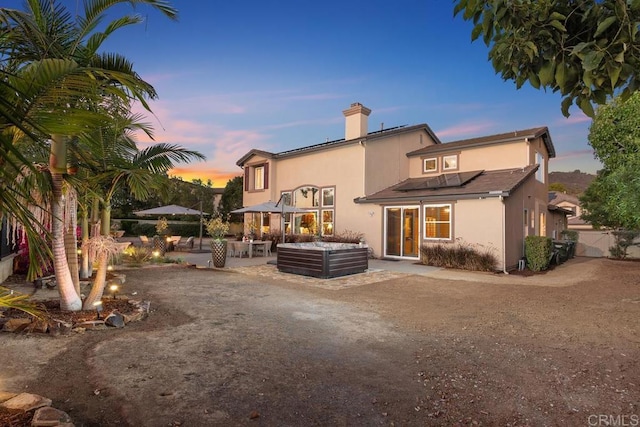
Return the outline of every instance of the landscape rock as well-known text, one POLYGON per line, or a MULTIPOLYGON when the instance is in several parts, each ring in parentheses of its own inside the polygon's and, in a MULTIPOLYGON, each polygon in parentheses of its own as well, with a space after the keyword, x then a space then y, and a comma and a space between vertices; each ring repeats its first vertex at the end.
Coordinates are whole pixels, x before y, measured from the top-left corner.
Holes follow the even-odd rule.
POLYGON ((116 328, 120 328, 125 326, 125 317, 120 313, 116 311, 115 311, 109 315, 105 318, 104 324, 107 326, 116 327, 116 328))
POLYGON ((18 332, 23 330, 27 328, 30 323, 31 325, 31 319, 27 318, 12 318, 4 323, 2 330, 6 332, 18 332))
POLYGON ((79 329, 90 330, 97 330, 106 329, 106 324, 105 326, 104 320, 94 320, 90 321, 87 321, 79 323, 76 326, 73 330, 79 329))
POLYGON ((66 412, 50 407, 43 407, 36 410, 33 417, 32 422, 32 427, 54 427, 62 425, 69 425, 72 421, 70 417, 66 412))
POLYGON ((17 393, 12 393, 8 392, 0 391, 0 403, 1 403, 14 397, 17 396, 17 393))
POLYGON ((47 406, 51 406, 53 400, 35 394, 27 393, 20 393, 12 398, 0 404, 0 406, 11 409, 16 409, 26 411, 28 411, 47 406))

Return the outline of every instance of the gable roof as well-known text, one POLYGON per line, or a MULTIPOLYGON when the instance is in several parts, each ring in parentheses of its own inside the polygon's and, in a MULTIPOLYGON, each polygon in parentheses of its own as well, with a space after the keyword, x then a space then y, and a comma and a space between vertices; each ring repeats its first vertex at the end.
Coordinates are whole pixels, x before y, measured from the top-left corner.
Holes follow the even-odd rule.
POLYGON ((524 168, 517 168, 498 170, 466 172, 471 178, 457 186, 444 186, 433 188, 423 185, 425 178, 410 178, 392 186, 370 195, 355 199, 355 203, 376 203, 397 202, 419 200, 427 200, 432 201, 470 198, 508 196, 525 181, 534 174, 539 165, 531 165, 524 168))
POLYGON ((548 194, 548 200, 550 204, 556 205, 563 202, 567 202, 576 205, 580 205, 580 202, 577 196, 572 195, 561 192, 555 191, 550 191, 548 194))
POLYGON ((370 132, 365 136, 352 139, 346 141, 344 138, 289 150, 276 153, 272 153, 260 150, 252 149, 237 161, 236 165, 241 167, 253 156, 259 156, 269 158, 278 159, 325 150, 341 145, 349 145, 358 143, 362 141, 370 141, 395 135, 420 130, 424 130, 432 139, 437 145, 442 143, 428 125, 425 123, 411 126, 404 125, 370 132))
POLYGON ((541 137, 547 149, 550 158, 555 157, 555 150, 547 127, 533 128, 475 138, 455 141, 428 146, 406 154, 409 156, 414 156, 444 152, 452 150, 488 145, 498 144, 522 140, 526 138, 533 139, 541 137))

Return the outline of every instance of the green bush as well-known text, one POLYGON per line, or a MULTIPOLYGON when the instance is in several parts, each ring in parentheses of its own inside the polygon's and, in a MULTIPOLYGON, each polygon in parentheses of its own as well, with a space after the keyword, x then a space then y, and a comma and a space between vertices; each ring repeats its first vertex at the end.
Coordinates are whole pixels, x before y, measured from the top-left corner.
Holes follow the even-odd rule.
POLYGON ((565 230, 561 231, 561 237, 566 240, 572 241, 573 242, 577 242, 579 234, 578 231, 574 230, 565 230))
POLYGON ((528 268, 532 271, 541 271, 547 269, 549 264, 552 248, 552 239, 545 236, 527 236, 525 240, 525 253, 528 268))
POLYGON ((628 252, 628 248, 634 245, 634 240, 640 235, 640 231, 628 230, 617 230, 612 232, 614 239, 615 245, 609 248, 611 257, 619 259, 626 259, 628 252))
POLYGON ((479 245, 472 245, 458 241, 454 244, 435 244, 423 245, 421 248, 421 263, 427 265, 448 268, 452 268, 475 271, 496 271, 497 260, 493 250, 479 245))
POLYGON ((120 223, 120 229, 125 232, 126 237, 127 236, 133 236, 136 234, 134 233, 133 232, 133 227, 138 224, 138 221, 134 220, 121 220, 120 223))
POLYGON ((139 223, 135 223, 131 228, 131 235, 136 236, 141 236, 139 235, 148 236, 152 236, 156 234, 155 224, 139 223))

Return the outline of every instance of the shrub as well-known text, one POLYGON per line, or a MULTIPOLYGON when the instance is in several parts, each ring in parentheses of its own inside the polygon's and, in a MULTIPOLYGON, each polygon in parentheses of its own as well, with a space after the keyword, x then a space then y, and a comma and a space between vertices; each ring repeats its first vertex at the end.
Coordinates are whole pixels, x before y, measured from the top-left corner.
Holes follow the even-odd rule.
POLYGON ((563 230, 561 233, 561 237, 566 240, 577 242, 579 234, 578 231, 574 230, 563 230))
POLYGON ((135 236, 143 235, 146 236, 152 236, 156 233, 155 225, 153 224, 141 223, 136 223, 138 224, 134 224, 131 228, 131 234, 135 236))
POLYGON ((475 271, 496 271, 497 259, 492 248, 487 248, 481 245, 473 245, 459 241, 457 241, 453 244, 435 244, 423 245, 421 248, 421 262, 426 265, 475 271))
POLYGON ((525 253, 528 268, 532 271, 541 271, 547 269, 549 264, 552 248, 552 239, 545 236, 527 236, 525 240, 525 253))
POLYGON ((131 236, 135 235, 135 234, 132 229, 134 225, 138 225, 138 221, 132 220, 121 220, 120 223, 120 229, 124 231, 126 236, 131 236))
POLYGON ((330 236, 323 236, 321 240, 327 242, 350 243, 359 243, 363 238, 363 234, 358 232, 354 232, 349 230, 344 230, 343 232, 330 236))
POLYGON ((150 261, 151 261, 152 257, 152 251, 148 248, 129 246, 124 252, 123 262, 129 264, 138 266, 150 261))
POLYGON ((634 240, 640 235, 640 231, 624 230, 617 230, 612 232, 615 240, 615 245, 609 248, 610 253, 613 258, 621 259, 625 259, 628 254, 628 247, 634 245, 634 240))

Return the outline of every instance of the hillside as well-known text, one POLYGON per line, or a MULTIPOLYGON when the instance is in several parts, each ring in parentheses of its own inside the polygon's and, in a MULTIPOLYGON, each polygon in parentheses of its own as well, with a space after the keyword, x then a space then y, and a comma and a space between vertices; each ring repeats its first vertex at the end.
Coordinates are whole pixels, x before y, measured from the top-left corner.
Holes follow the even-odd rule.
POLYGON ((579 169, 571 172, 549 172, 549 181, 550 185, 555 183, 562 184, 566 189, 566 194, 578 195, 584 192, 596 175, 582 172, 579 169))

